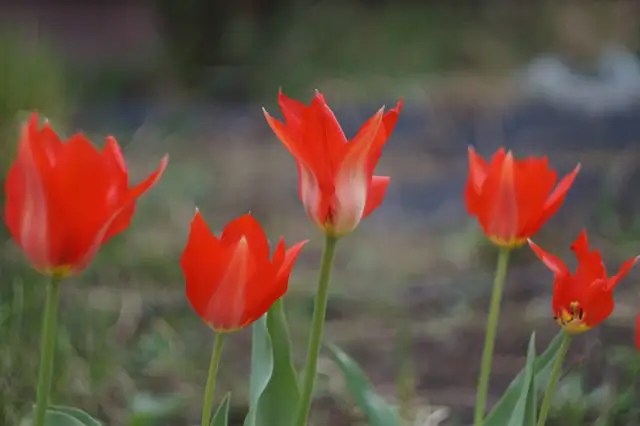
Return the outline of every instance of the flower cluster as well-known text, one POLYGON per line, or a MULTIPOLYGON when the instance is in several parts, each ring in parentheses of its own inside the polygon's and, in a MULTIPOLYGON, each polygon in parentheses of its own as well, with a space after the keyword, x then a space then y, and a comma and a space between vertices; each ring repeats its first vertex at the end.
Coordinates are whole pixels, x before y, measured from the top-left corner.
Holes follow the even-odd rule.
MULTIPOLYGON (((382 108, 366 121, 353 138, 348 140, 321 92, 317 92, 308 106, 279 92, 278 101, 284 120, 277 120, 264 110, 267 123, 296 162, 299 180, 299 197, 309 218, 326 236, 302 381, 298 381, 290 359, 288 336, 280 299, 287 291, 291 272, 306 241, 287 246, 282 237, 273 249, 259 221, 249 213, 231 220, 218 236, 212 232, 198 208, 191 222, 188 238, 180 260, 188 300, 196 314, 216 333, 203 404, 202 426, 226 425, 227 398, 214 414, 212 405, 215 380, 225 335, 248 326, 254 327, 251 404, 245 425, 305 426, 309 415, 323 333, 331 269, 337 242, 352 231, 382 203, 391 178, 373 175, 384 146, 393 131, 403 106, 401 99, 390 111, 382 108)), ((571 247, 579 263, 573 274, 562 260, 535 244, 531 239, 560 208, 580 169, 580 164, 560 180, 545 157, 520 159, 501 147, 488 162, 469 147, 469 173, 464 195, 469 215, 476 217, 487 238, 500 249, 478 386, 475 425, 517 426, 535 423, 544 425, 559 373, 571 336, 591 329, 609 317, 614 309, 614 290, 640 257, 626 260, 614 276, 608 276, 599 251, 591 249, 584 229, 571 247), (514 406, 508 410, 508 422, 493 411, 486 416, 485 409, 501 297, 507 273, 509 252, 526 244, 554 274, 552 312, 564 336, 556 355, 553 372, 540 411, 514 406)), ((82 133, 62 142, 47 121, 41 126, 36 112, 24 124, 16 156, 5 178, 5 222, 14 240, 34 268, 50 278, 44 315, 41 362, 35 409, 30 425, 54 425, 53 417, 67 416, 80 422, 90 416, 73 417, 75 412, 51 407, 48 400, 51 387, 59 282, 86 269, 101 247, 113 237, 127 229, 135 210, 136 200, 158 182, 169 161, 165 155, 154 172, 137 185, 130 187, 126 165, 116 139, 109 137, 100 151, 82 133)), ((368 405, 368 413, 377 424, 399 426, 394 415, 380 402, 368 405)), ((335 357, 351 377, 361 373, 345 360, 346 355, 333 349, 335 357)), ((635 338, 640 348, 640 334, 635 338)))

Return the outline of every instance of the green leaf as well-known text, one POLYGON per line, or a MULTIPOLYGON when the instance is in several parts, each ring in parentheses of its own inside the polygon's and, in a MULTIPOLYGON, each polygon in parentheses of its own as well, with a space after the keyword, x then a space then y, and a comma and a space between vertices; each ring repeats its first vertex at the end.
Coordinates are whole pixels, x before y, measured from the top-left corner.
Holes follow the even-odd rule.
MULTIPOLYGON (((101 423, 82 410, 73 407, 59 406, 52 406, 46 410, 44 426, 101 426, 101 423)), ((32 426, 33 418, 33 412, 21 421, 20 426, 32 426)))
POLYGON ((75 419, 80 421, 83 425, 88 426, 101 426, 100 422, 87 413, 79 409, 74 407, 60 406, 52 406, 48 409, 51 411, 54 411, 65 414, 74 418, 75 419))
POLYGON ((338 366, 345 377, 348 389, 355 399, 356 403, 369 419, 371 426, 400 426, 402 423, 397 411, 393 407, 386 403, 382 397, 375 392, 372 385, 355 361, 339 348, 330 344, 328 347, 332 359, 338 366))
MULTIPOLYGON (((71 415, 65 413, 52 410, 47 410, 45 417, 44 426, 86 426, 82 421, 77 419, 71 415)), ((33 415, 31 414, 25 418, 21 421, 19 426, 33 426, 33 415)))
POLYGON ((249 399, 250 404, 248 413, 244 423, 245 426, 291 426, 295 419, 295 411, 299 398, 299 391, 296 371, 293 365, 291 353, 291 345, 283 302, 279 299, 271 308, 268 313, 253 324, 251 367, 249 399))
POLYGON ((44 426, 85 426, 83 422, 71 415, 61 412, 51 410, 47 411, 44 426))
POLYGON ((231 393, 230 392, 226 394, 215 413, 211 421, 210 426, 228 426, 228 416, 229 412, 230 404, 231 393))
POLYGON ((156 424, 160 420, 165 419, 173 415, 181 409, 184 405, 186 400, 181 395, 155 395, 147 393, 137 393, 133 398, 129 405, 130 416, 127 423, 130 426, 148 426, 156 424))
MULTIPOLYGON (((497 425, 504 426, 504 419, 507 419, 513 411, 525 384, 526 376, 525 370, 522 370, 514 379, 488 415, 485 420, 486 426, 497 425)), ((545 386, 552 368, 556 354, 561 345, 564 331, 561 330, 552 340, 546 350, 539 356, 538 356, 533 364, 533 372, 537 386, 545 386)))
POLYGON ((512 426, 535 426, 536 422, 536 416, 537 412, 534 368, 534 364, 536 356, 535 347, 535 331, 530 338, 524 372, 524 376, 523 385, 520 389, 520 394, 512 412, 509 417, 508 421, 505 422, 506 419, 500 419, 500 424, 506 424, 512 426))

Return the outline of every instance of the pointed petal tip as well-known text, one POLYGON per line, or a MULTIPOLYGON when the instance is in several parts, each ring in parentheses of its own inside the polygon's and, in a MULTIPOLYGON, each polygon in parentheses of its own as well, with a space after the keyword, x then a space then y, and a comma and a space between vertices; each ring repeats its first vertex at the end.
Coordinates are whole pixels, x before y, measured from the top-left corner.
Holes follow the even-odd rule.
POLYGON ((305 246, 310 240, 308 239, 306 239, 301 241, 296 244, 297 245, 301 247, 305 246))
POLYGON ((573 173, 576 174, 581 170, 582 166, 582 165, 579 161, 574 169, 573 173))

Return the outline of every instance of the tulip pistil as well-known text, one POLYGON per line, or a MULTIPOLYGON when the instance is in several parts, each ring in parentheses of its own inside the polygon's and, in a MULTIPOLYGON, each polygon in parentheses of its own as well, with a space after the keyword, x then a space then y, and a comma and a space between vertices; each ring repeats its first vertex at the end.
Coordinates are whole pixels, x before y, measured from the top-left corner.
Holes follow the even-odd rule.
POLYGON ((568 333, 573 334, 578 334, 589 330, 590 326, 585 321, 586 315, 579 302, 575 301, 570 303, 569 310, 563 308, 554 318, 559 325, 568 333))

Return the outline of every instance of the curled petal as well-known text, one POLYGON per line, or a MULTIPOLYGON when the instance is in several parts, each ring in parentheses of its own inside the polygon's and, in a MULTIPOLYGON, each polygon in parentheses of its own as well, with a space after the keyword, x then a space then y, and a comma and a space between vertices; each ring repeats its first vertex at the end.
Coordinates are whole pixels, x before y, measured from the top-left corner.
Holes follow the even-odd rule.
POLYGON ((283 262, 280 267, 277 273, 277 280, 283 280, 288 282, 290 274, 294 264, 298 257, 303 247, 307 244, 308 240, 304 240, 294 245, 286 250, 283 262))
POLYGON ((529 245, 534 252, 541 261, 557 276, 566 275, 570 273, 568 268, 564 262, 558 257, 547 252, 541 248, 539 246, 529 239, 528 241, 529 245))
POLYGON ((568 192, 581 168, 581 164, 577 164, 575 168, 570 173, 563 177, 547 199, 543 207, 545 218, 549 218, 556 213, 562 204, 568 192))
POLYGON ((631 270, 640 259, 640 256, 637 256, 624 262, 620 268, 617 274, 611 277, 608 281, 607 288, 612 291, 618 284, 631 270))

